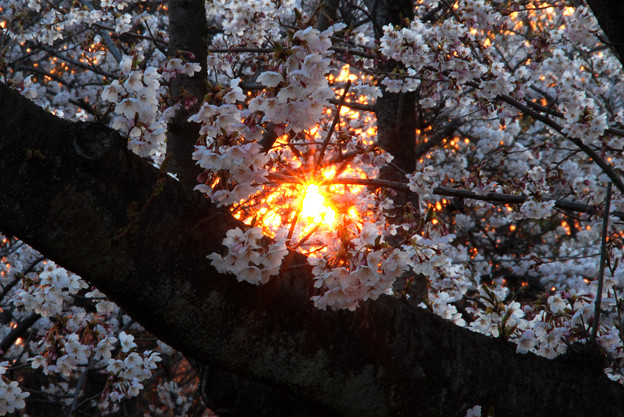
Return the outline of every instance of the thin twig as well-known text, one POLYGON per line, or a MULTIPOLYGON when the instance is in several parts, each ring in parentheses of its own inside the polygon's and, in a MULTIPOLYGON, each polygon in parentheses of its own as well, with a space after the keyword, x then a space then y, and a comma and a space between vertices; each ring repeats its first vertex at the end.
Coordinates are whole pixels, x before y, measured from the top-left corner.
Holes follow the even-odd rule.
MULTIPOLYGON (((120 63, 123 58, 123 56, 118 47, 114 43, 111 38, 108 31, 104 30, 105 29, 100 29, 100 34, 106 45, 116 61, 120 63)), ((90 0, 82 0, 82 3, 87 6, 87 8, 91 10, 95 10, 90 0)))
MULTIPOLYGON (((354 102, 345 102, 341 105, 344 107, 347 107, 351 109, 356 110, 370 112, 375 112, 375 110, 374 105, 354 102)), ((336 105, 339 104, 339 100, 333 99, 328 99, 329 103, 336 105)))
MULTIPOLYGON (((497 193, 477 194, 477 192, 461 189, 440 186, 434 188, 432 194, 441 196, 484 201, 496 204, 522 204, 528 200, 528 197, 524 195, 516 195, 497 193)), ((379 179, 349 178, 331 178, 321 180, 320 185, 359 185, 393 189, 404 192, 412 192, 407 184, 379 179)), ((560 199, 554 201, 554 207, 563 210, 579 212, 590 214, 595 214, 598 209, 594 206, 588 205, 576 202, 560 199)), ((275 173, 271 173, 268 177, 269 180, 276 182, 299 184, 305 183, 299 177, 275 173)), ((624 221, 624 211, 614 211, 610 213, 624 221)))
POLYGON ((82 372, 75 390, 71 407, 69 412, 68 417, 72 417, 77 410, 80 404, 79 402, 86 383, 87 378, 89 371, 93 369, 93 364, 94 366, 95 361, 92 356, 87 367, 82 372))
POLYGON ((601 309, 601 305, 605 266, 607 254, 606 245, 608 237, 608 227, 610 207, 611 201, 612 183, 608 183, 607 188, 607 194, 605 200, 605 205, 603 213, 602 238, 600 263, 598 277, 598 283, 595 303, 593 327, 591 335, 591 340, 595 343, 599 324, 600 315, 601 309))
POLYGON ((297 243, 293 246, 290 249, 295 250, 305 243, 319 228, 321 223, 317 223, 313 229, 309 232, 297 243))
POLYGON ((76 67, 91 71, 102 76, 107 77, 112 79, 116 78, 114 74, 103 70, 97 67, 91 65, 85 64, 70 58, 53 49, 42 44, 36 46, 52 55, 76 67))
POLYGON ((426 142, 418 146, 415 151, 415 159, 418 160, 428 152, 432 148, 440 144, 445 139, 454 133, 457 128, 461 126, 462 122, 458 117, 458 119, 454 119, 449 122, 439 131, 435 134, 426 142))
POLYGON ((616 301, 616 307, 618 318, 618 323, 617 327, 619 331, 618 333, 621 341, 624 346, 623 322, 622 315, 622 299, 618 298, 618 297, 615 286, 612 289, 615 301, 616 301))
POLYGON ((294 233, 295 228, 302 210, 302 207, 299 207, 295 214, 288 233, 286 240, 289 244, 291 240, 294 233))
POLYGON ((524 113, 545 124, 555 130, 573 143, 584 152, 598 165, 620 192, 624 193, 624 183, 620 177, 615 171, 612 166, 608 163, 593 149, 584 143, 579 139, 563 133, 563 126, 557 123, 546 115, 523 104, 509 96, 505 95, 499 95, 497 98, 516 108, 524 113))
POLYGON ((344 91, 337 106, 335 117, 322 145, 318 156, 316 160, 315 166, 319 167, 322 160, 324 156, 327 146, 332 135, 338 122, 340 116, 340 112, 342 107, 344 103, 349 89, 351 85, 351 81, 349 80, 344 87, 344 91))
MULTIPOLYGON (((387 180, 377 179, 349 178, 331 178, 322 180, 319 185, 354 185, 371 186, 379 188, 389 188, 397 190, 397 191, 410 192, 409 186, 403 183, 400 183, 387 180)), ((274 173, 268 175, 268 179, 276 182, 293 183, 299 184, 304 182, 297 177, 280 174, 272 174, 274 173)))
MULTIPOLYGON (((450 197, 465 198, 501 204, 521 204, 527 201, 528 197, 523 195, 513 195, 498 193, 488 193, 484 195, 480 195, 472 191, 447 187, 435 187, 432 194, 450 197)), ((593 206, 566 200, 559 199, 554 202, 555 208, 571 211, 581 212, 589 214, 595 214, 597 209, 593 206)), ((624 211, 613 211, 611 214, 624 220, 624 211)))

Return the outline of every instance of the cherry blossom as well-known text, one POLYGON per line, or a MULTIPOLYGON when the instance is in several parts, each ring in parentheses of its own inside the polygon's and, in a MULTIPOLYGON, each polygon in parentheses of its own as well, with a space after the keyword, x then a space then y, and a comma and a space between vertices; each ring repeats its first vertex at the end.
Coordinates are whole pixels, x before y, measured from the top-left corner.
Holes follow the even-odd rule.
MULTIPOLYGON (((289 250, 306 254, 317 291, 310 301, 319 309, 357 309, 361 304, 385 295, 402 297, 462 327, 514 342, 518 353, 534 353, 551 359, 565 352, 571 344, 587 342, 593 321, 601 227, 600 210, 606 195, 604 184, 622 173, 623 86, 620 67, 588 7, 549 2, 534 8, 503 1, 462 0, 449 7, 432 0, 415 2, 415 20, 374 28, 370 21, 355 26, 337 23, 322 31, 314 27, 314 6, 291 1, 208 1, 206 18, 218 29, 210 39, 208 62, 197 62, 185 51, 165 57, 167 19, 163 9, 145 2, 102 0, 95 8, 63 1, 54 7, 48 2, 33 0, 18 2, 1 1, 4 63, 0 79, 54 114, 71 120, 98 121, 118 130, 134 153, 166 169, 168 123, 184 110, 184 119, 200 126, 192 158, 201 170, 195 189, 214 204, 232 212, 242 224, 228 232, 219 252, 205 255, 216 271, 257 286, 279 277, 289 250), (417 161, 411 171, 400 170, 400 180, 383 183, 382 171, 395 168, 397 156, 384 151, 379 135, 374 103, 388 93, 418 94, 417 161), (207 95, 172 97, 170 87, 177 78, 196 75, 205 68, 207 95), (416 300, 399 282, 424 276, 424 293, 416 300), (308 215, 305 196, 312 188, 323 202, 308 215), (561 200, 588 208, 581 214, 560 208, 561 200), (472 192, 470 199, 449 193, 472 192), (436 18, 437 8, 444 11, 444 18, 436 18), (384 33, 374 42, 375 29, 384 33), (448 122, 454 129, 440 132, 448 122)), ((78 389, 78 374, 94 369, 106 376, 105 398, 98 404, 104 414, 145 388, 167 347, 145 348, 137 327, 111 301, 81 278, 50 261, 29 266, 38 256, 27 248, 8 254, 13 269, 1 277, 13 325, 33 313, 40 316, 20 355, 17 344, 7 352, 9 360, 0 365, 0 415, 23 409, 28 393, 6 375, 25 364, 53 381, 41 391, 63 397, 78 389)), ((597 340, 612 362, 605 372, 620 383, 624 348, 618 331, 624 276, 620 265, 624 251, 620 223, 609 222, 608 259, 597 340)), ((176 381, 158 381, 157 393, 164 403, 190 407, 176 381)), ((616 210, 621 210, 624 189, 615 190, 612 197, 616 210)), ((482 415, 481 406, 474 406, 466 415, 482 415)), ((27 150, 27 159, 38 158, 35 150, 27 150)), ((3 338, 12 330, 5 325, 0 330, 3 338)))

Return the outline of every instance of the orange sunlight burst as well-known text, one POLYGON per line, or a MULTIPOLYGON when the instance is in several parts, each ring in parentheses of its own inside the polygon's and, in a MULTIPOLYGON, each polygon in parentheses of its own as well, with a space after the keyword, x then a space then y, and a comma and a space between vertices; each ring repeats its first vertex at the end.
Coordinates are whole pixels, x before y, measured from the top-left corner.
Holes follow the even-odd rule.
POLYGON ((317 224, 322 223, 331 227, 335 221, 336 217, 335 211, 330 206, 325 203, 325 197, 320 193, 318 185, 314 184, 310 184, 306 186, 305 195, 302 201, 301 216, 307 220, 317 224))

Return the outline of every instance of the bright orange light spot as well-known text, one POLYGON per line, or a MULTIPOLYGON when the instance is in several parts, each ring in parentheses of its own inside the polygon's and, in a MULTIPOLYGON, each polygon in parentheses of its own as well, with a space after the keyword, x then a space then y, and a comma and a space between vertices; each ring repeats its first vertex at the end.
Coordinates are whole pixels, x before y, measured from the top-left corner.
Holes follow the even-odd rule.
POLYGON ((509 228, 509 230, 513 232, 514 231, 516 230, 516 226, 514 225, 510 225, 509 228))
POLYGON ((311 219, 315 223, 323 223, 330 226, 334 223, 336 216, 335 211, 330 207, 325 204, 325 197, 320 193, 319 188, 316 184, 309 184, 305 190, 305 195, 302 202, 301 213, 302 218, 307 219, 311 219))
POLYGON ((561 226, 566 230, 566 234, 569 235, 571 235, 571 229, 568 223, 565 220, 561 222, 561 226))
POLYGON ((556 290, 556 287, 554 286, 553 286, 549 289, 553 292, 557 291, 556 290))
POLYGON ((339 75, 335 80, 335 81, 340 82, 345 82, 349 80, 352 81, 356 81, 358 77, 350 72, 350 67, 349 65, 345 65, 341 70, 340 74, 339 75))
POLYGON ((333 166, 332 168, 323 172, 323 176, 327 179, 330 179, 335 176, 336 172, 336 170, 333 166))

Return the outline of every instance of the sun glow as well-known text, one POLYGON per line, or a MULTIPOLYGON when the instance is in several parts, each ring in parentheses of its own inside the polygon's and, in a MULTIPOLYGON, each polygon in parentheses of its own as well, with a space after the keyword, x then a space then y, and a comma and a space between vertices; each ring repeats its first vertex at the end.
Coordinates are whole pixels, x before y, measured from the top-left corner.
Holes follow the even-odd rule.
POLYGON ((304 197, 301 204, 301 217, 310 222, 317 224, 322 223, 330 227, 334 224, 336 217, 336 212, 324 201, 326 200, 319 190, 319 186, 315 184, 310 184, 306 186, 304 197))
MULTIPOLYGON (((341 107, 337 116, 337 107, 329 106, 324 109, 322 120, 299 133, 285 133, 278 137, 267 154, 271 160, 268 179, 263 188, 233 209, 234 216, 251 226, 261 228, 263 233, 271 238, 286 233, 288 246, 309 255, 325 252, 343 237, 351 237, 357 235, 360 226, 376 215, 372 202, 381 197, 370 196, 378 192, 368 189, 363 181, 378 175, 374 170, 364 171, 357 159, 367 155, 380 155, 383 151, 375 146, 377 132, 373 112, 352 109, 348 104, 341 107), (360 205, 361 201, 369 201, 360 205)), ((368 104, 367 96, 346 90, 342 83, 367 80, 371 78, 346 64, 340 70, 326 77, 335 90, 337 100, 344 96, 346 103, 368 104)), ((221 177, 209 184, 213 188, 222 182, 221 177)))

